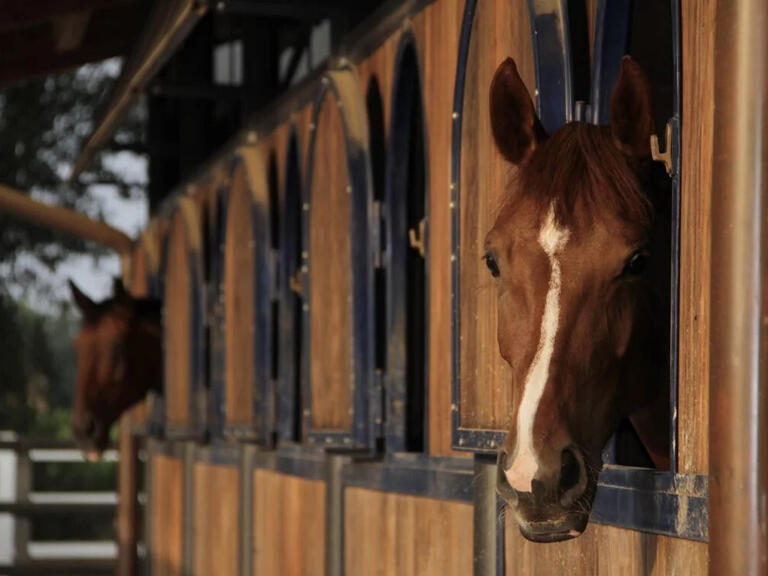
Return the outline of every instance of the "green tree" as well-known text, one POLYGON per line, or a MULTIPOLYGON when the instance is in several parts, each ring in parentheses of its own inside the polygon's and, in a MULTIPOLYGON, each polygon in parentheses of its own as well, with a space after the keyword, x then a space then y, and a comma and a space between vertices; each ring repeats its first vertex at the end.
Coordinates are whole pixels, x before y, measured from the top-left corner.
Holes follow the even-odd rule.
MULTIPOLYGON (((131 182, 110 164, 108 152, 98 154, 85 172, 73 183, 66 181, 84 140, 90 133, 119 70, 119 64, 115 60, 97 64, 91 64, 60 74, 0 88, 0 181, 26 192, 30 192, 63 206, 74 208, 95 217, 101 217, 102 208, 98 199, 93 193, 94 184, 107 184, 115 187, 123 197, 140 197, 146 194, 142 182, 131 182)), ((72 253, 96 252, 96 247, 73 238, 57 234, 51 230, 18 222, 6 215, 0 214, 0 263, 4 264, 5 278, 23 284, 37 281, 36 274, 27 268, 21 271, 14 264, 21 255, 30 254, 50 269, 72 253)), ((136 107, 114 136, 115 146, 136 146, 143 140, 144 112, 142 107, 136 107)))

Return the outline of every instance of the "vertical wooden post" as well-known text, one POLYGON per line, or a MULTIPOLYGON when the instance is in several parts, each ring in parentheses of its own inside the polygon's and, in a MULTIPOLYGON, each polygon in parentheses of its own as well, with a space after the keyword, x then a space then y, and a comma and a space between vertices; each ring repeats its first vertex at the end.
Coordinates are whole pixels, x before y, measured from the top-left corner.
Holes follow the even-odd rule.
MULTIPOLYGON (((32 464, 27 448, 21 445, 16 454, 16 502, 20 504, 29 504, 29 494, 32 490, 33 477, 32 464)), ((31 533, 31 523, 28 517, 24 516, 16 516, 14 523, 15 529, 15 549, 14 564, 18 565, 26 563, 29 559, 28 545, 31 533)))
POLYGON ((130 418, 126 414, 120 421, 118 496, 118 503, 116 523, 116 528, 118 543, 118 557, 117 576, 132 576, 136 575, 137 565, 138 515, 138 456, 136 440, 130 431, 130 418))
POLYGON ((768 310, 768 55, 764 36, 768 28, 768 6, 763 0, 720 0, 717 5, 715 56, 715 114, 712 203, 712 231, 710 379, 709 573, 714 576, 768 574, 768 542, 766 538, 768 489, 768 310))

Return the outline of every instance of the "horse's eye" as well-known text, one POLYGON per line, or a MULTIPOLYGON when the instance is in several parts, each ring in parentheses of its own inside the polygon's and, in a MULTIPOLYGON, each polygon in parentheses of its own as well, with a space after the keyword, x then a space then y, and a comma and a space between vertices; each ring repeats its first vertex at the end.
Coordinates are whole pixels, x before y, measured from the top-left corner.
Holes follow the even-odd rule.
POLYGON ((642 275, 645 271, 647 266, 648 254, 645 250, 638 250, 632 254, 626 262, 622 271, 622 276, 627 277, 634 277, 642 275))
POLYGON ((491 273, 493 277, 499 277, 500 273, 497 262, 494 255, 489 252, 484 255, 484 259, 487 267, 491 273))

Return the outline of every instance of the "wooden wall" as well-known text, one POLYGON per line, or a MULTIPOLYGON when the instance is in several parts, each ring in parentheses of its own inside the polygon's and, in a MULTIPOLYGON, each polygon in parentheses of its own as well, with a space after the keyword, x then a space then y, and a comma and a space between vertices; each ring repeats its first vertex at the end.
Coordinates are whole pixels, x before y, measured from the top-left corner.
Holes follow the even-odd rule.
POLYGON ((563 574, 587 574, 611 576, 618 574, 630 576, 653 575, 664 576, 672 574, 698 575, 707 573, 707 545, 703 543, 649 534, 591 523, 583 534, 578 538, 558 543, 541 544, 528 542, 520 534, 514 519, 509 514, 506 520, 505 543, 507 576, 559 576, 563 574))
POLYGON ((352 239, 350 235, 351 200, 342 114, 332 92, 328 91, 322 102, 317 120, 311 181, 309 243, 310 288, 309 293, 310 321, 310 381, 312 409, 311 417, 313 428, 347 430, 351 427, 351 413, 353 365, 352 332, 352 239))
POLYGON ((714 76, 715 0, 681 0, 682 16, 682 168, 681 191, 681 254, 680 271, 679 366, 678 439, 679 471, 684 473, 708 474, 709 399, 710 253, 711 198, 714 113, 714 76))
POLYGON ((253 244, 252 199, 245 166, 241 161, 233 172, 228 199, 225 258, 225 311, 226 345, 225 411, 227 424, 243 426, 250 424, 252 411, 255 370, 254 358, 255 336, 255 304, 254 300, 255 280, 254 274, 255 260, 255 248, 253 244))
POLYGON ((197 461, 194 466, 193 493, 193 533, 192 576, 218 576, 226 574, 238 575, 239 557, 239 543, 240 479, 238 467, 220 466, 197 461))
POLYGON ((325 567, 325 482, 304 479, 257 468, 254 472, 253 525, 253 574, 261 576, 323 576, 325 567))
POLYGON ((178 210, 173 220, 168 243, 165 289, 165 352, 166 366, 165 370, 166 424, 173 427, 186 426, 189 422, 189 402, 191 373, 190 358, 190 336, 192 332, 192 294, 188 230, 182 212, 178 210))
POLYGON ((154 454, 151 463, 151 508, 150 512, 151 538, 149 545, 149 552, 151 559, 151 572, 153 576, 182 576, 183 516, 184 475, 184 466, 182 460, 154 454))
POLYGON ((459 213, 460 217, 459 255, 460 273, 460 418, 462 427, 486 429, 506 429, 513 410, 513 395, 511 370, 498 352, 497 329, 497 290, 483 260, 485 236, 492 226, 503 201, 512 189, 516 171, 497 151, 491 131, 488 94, 492 78, 499 64, 508 56, 513 57, 532 98, 535 89, 533 51, 527 3, 495 0, 478 0, 467 61, 462 126, 462 142, 459 213))
POLYGON ((463 576, 472 573, 473 546, 472 541, 473 512, 471 504, 410 496, 360 488, 346 488, 344 499, 344 533, 345 553, 344 562, 346 574, 364 574, 372 576, 417 576, 431 574, 445 576, 463 576))

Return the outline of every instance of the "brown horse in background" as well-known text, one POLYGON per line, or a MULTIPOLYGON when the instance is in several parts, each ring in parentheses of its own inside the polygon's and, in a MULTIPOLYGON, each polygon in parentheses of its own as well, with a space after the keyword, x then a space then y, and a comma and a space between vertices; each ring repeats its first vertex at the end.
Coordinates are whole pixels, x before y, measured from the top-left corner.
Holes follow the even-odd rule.
POLYGON ((506 160, 518 167, 517 180, 486 239, 486 262, 498 288, 498 340, 501 354, 512 369, 515 401, 507 440, 499 452, 498 492, 515 512, 523 536, 535 541, 557 541, 577 536, 585 529, 596 489, 602 449, 624 418, 628 418, 657 468, 669 466, 668 341, 663 306, 648 276, 659 248, 653 242, 656 219, 655 199, 665 188, 653 184, 650 139, 653 128, 649 86, 644 73, 633 59, 626 56, 611 101, 611 127, 570 122, 549 137, 544 131, 513 60, 508 58, 497 70, 490 91, 491 123, 497 147, 506 160))
POLYGON ((76 285, 70 281, 73 298, 82 315, 82 328, 74 343, 77 355, 77 376, 72 421, 74 435, 84 451, 100 454, 108 444, 110 428, 125 410, 142 399, 150 389, 160 393, 162 389, 162 346, 161 305, 158 300, 133 298, 125 289, 121 281, 116 278, 113 289, 114 293, 110 299, 96 303, 82 293, 76 285))

